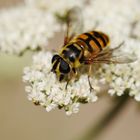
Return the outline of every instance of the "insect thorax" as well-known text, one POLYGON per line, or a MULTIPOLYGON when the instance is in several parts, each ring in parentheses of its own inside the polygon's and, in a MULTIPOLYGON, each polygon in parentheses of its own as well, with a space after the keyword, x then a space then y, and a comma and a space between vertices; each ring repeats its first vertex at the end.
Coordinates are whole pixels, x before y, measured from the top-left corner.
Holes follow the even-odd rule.
POLYGON ((83 48, 76 42, 68 44, 65 46, 64 47, 61 52, 60 55, 70 64, 72 68, 76 68, 80 66, 81 65, 80 60, 83 54, 83 48))

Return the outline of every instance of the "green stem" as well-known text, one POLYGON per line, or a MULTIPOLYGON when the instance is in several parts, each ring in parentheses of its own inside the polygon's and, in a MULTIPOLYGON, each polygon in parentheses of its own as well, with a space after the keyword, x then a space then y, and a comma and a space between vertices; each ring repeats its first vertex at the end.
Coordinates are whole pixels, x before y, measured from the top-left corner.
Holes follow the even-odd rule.
POLYGON ((125 106, 129 98, 128 93, 130 91, 126 90, 124 95, 120 97, 117 97, 118 101, 114 103, 116 104, 106 113, 105 114, 104 116, 97 124, 90 128, 90 130, 80 139, 78 140, 95 140, 101 133, 109 124, 119 113, 125 106))

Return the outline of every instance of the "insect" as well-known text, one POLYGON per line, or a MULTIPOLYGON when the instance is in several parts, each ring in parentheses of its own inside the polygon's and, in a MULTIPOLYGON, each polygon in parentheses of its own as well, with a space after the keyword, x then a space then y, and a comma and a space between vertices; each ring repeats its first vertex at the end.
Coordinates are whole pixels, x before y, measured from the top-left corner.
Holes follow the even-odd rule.
POLYGON ((76 74, 77 76, 77 70, 78 68, 84 66, 82 65, 86 65, 89 67, 88 74, 88 78, 90 89, 93 89, 91 84, 89 78, 91 74, 92 65, 96 63, 129 63, 134 61, 135 59, 128 54, 123 55, 118 53, 117 55, 113 55, 115 51, 119 49, 123 44, 123 42, 119 45, 113 49, 109 48, 110 40, 108 35, 104 33, 99 31, 95 31, 95 30, 83 33, 79 33, 82 27, 82 21, 80 15, 80 11, 77 9, 72 9, 68 12, 67 17, 67 29, 66 36, 64 40, 64 44, 59 53, 60 54, 55 54, 52 59, 52 72, 56 73, 56 74, 59 79, 59 81, 61 81, 67 77, 67 81, 71 80, 76 74))

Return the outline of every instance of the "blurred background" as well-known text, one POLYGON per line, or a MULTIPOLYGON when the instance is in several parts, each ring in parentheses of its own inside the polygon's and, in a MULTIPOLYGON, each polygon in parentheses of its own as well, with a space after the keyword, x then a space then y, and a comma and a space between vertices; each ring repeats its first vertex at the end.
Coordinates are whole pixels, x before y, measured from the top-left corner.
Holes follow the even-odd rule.
MULTIPOLYGON (((98 122, 113 105, 113 101, 109 95, 102 97, 95 103, 84 105, 80 107, 80 112, 69 117, 65 115, 65 112, 61 110, 55 110, 49 113, 48 113, 41 107, 33 105, 32 102, 27 100, 27 93, 25 93, 24 86, 25 86, 22 81, 22 75, 24 66, 31 65, 31 53, 27 53, 21 58, 15 56, 0 54, 0 139, 3 140, 49 140, 79 140, 98 122)), ((132 99, 130 99, 126 106, 121 111, 102 132, 98 138, 100 140, 140 140, 140 109, 137 103, 132 99)), ((23 0, 0 0, 0 8, 7 8, 10 6, 14 6, 23 0)), ((50 40, 57 46, 56 42, 63 39, 63 35, 62 38, 56 36, 55 41, 50 40)))

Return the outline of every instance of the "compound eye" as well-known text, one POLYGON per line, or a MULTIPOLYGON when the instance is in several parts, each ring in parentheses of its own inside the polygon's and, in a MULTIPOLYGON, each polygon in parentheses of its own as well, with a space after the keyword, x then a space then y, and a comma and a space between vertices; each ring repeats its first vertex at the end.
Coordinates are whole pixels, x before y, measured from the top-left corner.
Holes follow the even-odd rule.
POLYGON ((68 63, 67 63, 63 60, 61 60, 60 67, 59 68, 60 72, 66 74, 70 72, 70 67, 68 63))
POLYGON ((52 63, 56 60, 60 58, 60 56, 58 55, 54 55, 52 58, 52 63))

